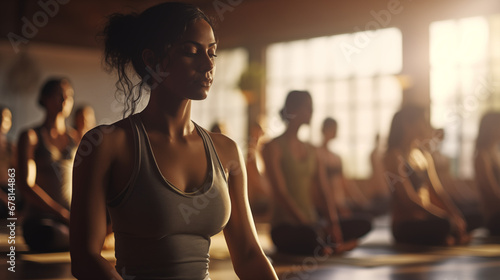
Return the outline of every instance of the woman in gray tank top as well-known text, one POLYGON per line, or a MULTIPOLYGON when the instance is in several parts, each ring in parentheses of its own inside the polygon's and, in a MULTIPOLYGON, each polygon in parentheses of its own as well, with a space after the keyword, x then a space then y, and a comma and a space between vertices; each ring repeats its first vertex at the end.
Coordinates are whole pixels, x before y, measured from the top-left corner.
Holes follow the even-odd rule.
POLYGON ((223 229, 236 274, 242 279, 278 279, 258 242, 246 195, 246 175, 243 159, 235 142, 223 135, 210 133, 191 121, 191 100, 202 100, 207 97, 214 78, 217 43, 210 19, 198 8, 188 4, 169 2, 152 7, 140 14, 112 14, 104 31, 105 59, 108 66, 118 72, 118 89, 122 90, 128 103, 125 113, 129 113, 128 117, 110 125, 102 125, 88 132, 82 140, 75 159, 70 233, 71 241, 72 273, 79 279, 208 279, 208 252, 211 236, 223 229), (116 240, 115 246, 116 264, 114 268, 100 255, 106 233, 106 212, 108 208, 116 240), (141 96, 142 90, 150 90, 149 103, 142 112, 135 114, 135 107, 141 96), (140 84, 134 84, 128 71, 131 67, 140 79, 140 84))

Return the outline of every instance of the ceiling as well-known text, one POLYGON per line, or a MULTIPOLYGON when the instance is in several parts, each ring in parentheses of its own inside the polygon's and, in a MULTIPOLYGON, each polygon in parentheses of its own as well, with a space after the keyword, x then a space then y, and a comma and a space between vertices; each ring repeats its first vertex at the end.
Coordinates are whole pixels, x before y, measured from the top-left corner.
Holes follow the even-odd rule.
MULTIPOLYGON (((374 14, 386 12, 391 3, 399 3, 402 12, 389 16, 390 26, 395 26, 403 30, 407 34, 418 34, 418 36, 407 37, 407 41, 415 38, 417 46, 426 42, 419 43, 427 35, 429 23, 439 20, 490 14, 500 14, 500 0, 421 0, 417 1, 375 0, 213 0, 181 0, 197 5, 206 12, 218 19, 217 30, 220 41, 220 48, 227 48, 243 46, 260 52, 262 46, 270 43, 354 32, 364 28, 368 24, 374 21, 374 14), (214 5, 219 5, 219 11, 215 10, 214 5)), ((123 13, 138 12, 166 0, 4 0, 0 9, 0 37, 9 40, 20 47, 28 46, 30 42, 37 42, 89 48, 100 48, 97 34, 104 28, 107 16, 113 13, 123 13), (58 3, 58 10, 48 16, 39 3, 58 3), (36 30, 29 30, 29 24, 36 30), (38 23, 38 27, 33 26, 32 23, 38 23)))
MULTIPOLYGON (((0 35, 4 39, 23 40, 14 35, 18 35, 26 39, 41 42, 86 47, 98 47, 99 45, 96 36, 104 25, 107 15, 118 12, 124 13, 133 12, 139 12, 158 3, 165 2, 160 0, 55 0, 10 0, 2 2, 2 8, 0 11, 0 35), (39 2, 46 3, 58 3, 57 11, 48 16, 39 2), (38 26, 35 25, 35 30, 31 30, 26 27, 31 23, 38 23, 38 26)), ((243 4, 243 0, 221 1, 213 0, 187 0, 183 2, 193 3, 201 8, 210 14, 214 12, 213 4, 217 2, 243 4)), ((263 0, 244 0, 246 2, 254 2, 263 0)), ((50 6, 51 11, 57 10, 50 6)))

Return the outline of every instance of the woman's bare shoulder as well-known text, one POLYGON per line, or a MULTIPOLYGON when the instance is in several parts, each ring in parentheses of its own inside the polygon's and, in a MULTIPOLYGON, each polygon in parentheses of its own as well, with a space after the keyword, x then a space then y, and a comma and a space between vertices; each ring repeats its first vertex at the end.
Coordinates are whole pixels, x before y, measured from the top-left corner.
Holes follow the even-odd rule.
POLYGON ((89 132, 100 133, 105 137, 110 137, 112 138, 117 137, 124 136, 126 132, 131 131, 131 126, 129 118, 125 118, 127 119, 122 119, 113 123, 107 124, 102 124, 95 127, 88 132, 87 131, 87 135, 89 132))
POLYGON ((221 155, 221 154, 226 157, 234 158, 235 156, 238 157, 239 149, 238 145, 237 144, 234 140, 227 136, 223 134, 219 133, 208 132, 212 140, 219 155, 221 155))
POLYGON ((105 124, 99 125, 88 131, 83 137, 81 141, 79 151, 86 148, 99 147, 109 152, 123 149, 128 144, 132 130, 132 128, 129 119, 125 119, 109 124, 105 124))
POLYGON ((263 152, 269 151, 278 152, 280 151, 279 147, 281 142, 283 141, 283 135, 280 135, 280 136, 273 138, 263 144, 263 152))

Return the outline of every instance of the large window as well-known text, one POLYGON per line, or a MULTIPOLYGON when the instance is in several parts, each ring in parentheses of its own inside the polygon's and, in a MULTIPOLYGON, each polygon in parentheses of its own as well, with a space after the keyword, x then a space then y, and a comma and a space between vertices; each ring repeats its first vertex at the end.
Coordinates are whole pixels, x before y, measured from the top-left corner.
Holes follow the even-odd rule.
POLYGON ((212 87, 206 100, 202 101, 192 101, 192 118, 199 124, 208 129, 216 122, 222 122, 227 130, 227 135, 233 139, 244 149, 246 144, 247 120, 246 101, 237 86, 241 73, 246 69, 248 62, 248 55, 246 50, 238 48, 239 49, 220 51, 217 53, 215 79, 212 87))
POLYGON ((266 92, 267 130, 269 137, 274 137, 283 132, 285 127, 278 114, 284 103, 285 97, 290 90, 309 90, 313 96, 314 110, 310 128, 300 132, 303 139, 318 145, 321 140, 321 124, 325 117, 333 117, 339 122, 338 139, 330 148, 340 154, 344 163, 344 169, 349 176, 357 178, 367 178, 370 173, 369 155, 374 146, 375 135, 380 134, 383 138, 387 136, 392 116, 401 104, 401 87, 396 76, 402 69, 402 40, 400 31, 394 27, 375 31, 316 38, 270 45, 267 50, 267 88, 266 92))
POLYGON ((453 172, 461 178, 471 178, 473 174, 473 164, 474 144, 480 119, 483 113, 487 110, 500 108, 499 82, 500 72, 500 16, 480 17, 435 22, 430 25, 430 41, 431 119, 434 126, 445 129, 445 141, 443 147, 443 152, 453 159, 453 172))

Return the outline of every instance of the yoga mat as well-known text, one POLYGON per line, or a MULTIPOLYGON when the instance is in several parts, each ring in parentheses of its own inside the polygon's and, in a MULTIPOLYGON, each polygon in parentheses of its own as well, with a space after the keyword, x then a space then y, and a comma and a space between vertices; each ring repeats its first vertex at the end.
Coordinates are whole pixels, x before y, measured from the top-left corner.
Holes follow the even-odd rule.
POLYGON ((485 257, 500 257, 500 244, 482 244, 480 245, 460 246, 448 247, 436 249, 437 250, 432 253, 437 254, 455 256, 462 256, 485 257))
MULTIPOLYGON (((20 254, 20 258, 24 261, 34 262, 43 264, 66 263, 71 263, 70 252, 56 252, 54 253, 48 253, 26 254, 20 254)), ((108 250, 106 251, 102 251, 102 256, 107 260, 111 262, 115 262, 116 260, 114 254, 114 250, 108 250)))
POLYGON ((276 254, 271 257, 277 266, 289 264, 293 264, 297 265, 314 263, 320 265, 347 265, 363 267, 398 266, 415 264, 430 263, 451 258, 460 256, 481 257, 500 257, 500 245, 496 244, 484 244, 482 245, 461 246, 449 247, 429 247, 429 249, 423 252, 413 253, 383 254, 370 254, 365 252, 361 255, 349 256, 333 256, 326 259, 320 258, 315 258, 311 256, 303 256, 276 254))
MULTIPOLYGON (((402 265, 419 264, 426 263, 430 263, 445 259, 446 257, 441 255, 419 254, 399 254, 395 255, 376 255, 369 257, 332 257, 325 261, 324 264, 334 264, 349 265, 363 267, 395 266, 402 265)), ((321 262, 318 264, 322 264, 321 262)))

